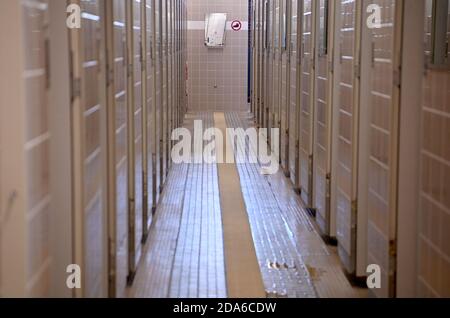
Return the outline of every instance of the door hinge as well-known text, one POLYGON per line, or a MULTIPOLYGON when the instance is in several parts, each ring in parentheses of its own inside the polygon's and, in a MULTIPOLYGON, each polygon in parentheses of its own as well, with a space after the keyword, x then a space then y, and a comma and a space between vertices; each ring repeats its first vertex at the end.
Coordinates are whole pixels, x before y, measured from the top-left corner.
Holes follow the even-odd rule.
POLYGON ((401 69, 399 68, 398 70, 394 70, 393 75, 393 84, 395 87, 400 88, 402 83, 401 74, 401 69))
POLYGON ((131 63, 127 64, 127 75, 128 77, 132 77, 133 75, 133 65, 134 64, 131 63))
POLYGON ((351 203, 351 225, 352 229, 355 229, 357 225, 356 223, 358 210, 358 204, 357 200, 353 200, 351 203))
POLYGON ((329 71, 330 73, 334 73, 334 60, 332 59, 333 60, 329 60, 328 65, 329 71))
POLYGON ((358 79, 362 78, 361 77, 361 68, 360 64, 355 64, 354 67, 354 76, 358 79))
POLYGON ((389 255, 390 257, 395 259, 397 255, 397 248, 396 241, 394 240, 390 240, 389 249, 389 255))
POLYGON ((330 58, 328 62, 329 72, 333 74, 334 73, 335 63, 335 58, 334 51, 335 53, 334 47, 331 51, 330 58))
POLYGON ((50 80, 51 74, 50 63, 50 43, 48 38, 46 38, 45 41, 45 83, 47 91, 49 88, 50 90, 51 78, 50 80))
POLYGON ((326 197, 329 198, 331 197, 331 173, 327 173, 326 176, 326 197))
POLYGON ((81 97, 81 79, 79 78, 73 78, 72 81, 71 93, 71 97, 72 101, 76 99, 77 98, 81 97))

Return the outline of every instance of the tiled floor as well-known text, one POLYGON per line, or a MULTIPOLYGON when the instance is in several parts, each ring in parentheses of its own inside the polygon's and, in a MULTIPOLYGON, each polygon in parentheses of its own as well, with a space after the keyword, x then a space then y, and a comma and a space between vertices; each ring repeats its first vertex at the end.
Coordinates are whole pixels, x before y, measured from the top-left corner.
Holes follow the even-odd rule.
MULTIPOLYGON (((273 241, 278 246, 272 251, 281 251, 276 255, 278 264, 287 260, 297 265, 297 272, 295 276, 286 277, 286 272, 281 279, 272 271, 268 271, 265 276, 271 276, 279 282, 274 290, 279 291, 284 289, 288 290, 288 296, 309 297, 314 296, 311 287, 311 281, 317 297, 346 298, 356 298, 367 297, 367 290, 355 287, 351 285, 344 274, 335 248, 326 245, 316 230, 311 219, 305 210, 289 179, 285 177, 281 171, 276 175, 263 176, 259 175, 259 168, 254 165, 246 164, 241 166, 241 181, 244 193, 248 192, 248 201, 252 202, 252 192, 254 202, 264 202, 265 210, 252 209, 251 204, 247 206, 249 214, 256 231, 260 223, 267 223, 264 227, 265 235, 275 237, 273 241), (259 197, 255 193, 256 189, 264 195, 259 197), (253 212, 257 214, 252 217, 253 212), (244 185, 249 182, 248 186, 244 185)), ((230 127, 238 127, 247 128, 253 126, 248 114, 234 112, 227 115, 230 127)), ((260 247, 261 253, 269 253, 269 248, 260 247)), ((265 282, 268 286, 269 277, 265 282)))
MULTIPOLYGON (((129 291, 129 297, 158 298, 170 297, 175 298, 191 298, 204 297, 208 298, 227 297, 226 289, 223 244, 223 239, 216 165, 210 164, 181 164, 173 166, 152 226, 147 244, 143 251, 145 255, 142 262, 139 266, 133 287, 129 291)), ((192 129, 194 119, 201 119, 205 128, 212 126, 213 120, 212 113, 200 113, 186 119, 186 128, 192 129)))
MULTIPOLYGON (((217 172, 217 166, 213 164, 183 164, 174 166, 169 176, 146 247, 142 250, 145 256, 139 267, 134 285, 129 291, 129 297, 227 297, 222 223, 217 172)), ((335 250, 325 245, 317 232, 289 182, 282 173, 272 176, 262 176, 258 164, 237 164, 241 183, 241 187, 247 209, 254 243, 266 291, 267 297, 366 297, 366 290, 354 288, 349 284, 340 266, 335 250)), ((249 127, 251 122, 246 114, 238 113, 226 113, 228 127, 249 127)), ((213 113, 197 113, 188 115, 185 127, 192 128, 194 119, 202 119, 205 129, 213 124, 213 113)))

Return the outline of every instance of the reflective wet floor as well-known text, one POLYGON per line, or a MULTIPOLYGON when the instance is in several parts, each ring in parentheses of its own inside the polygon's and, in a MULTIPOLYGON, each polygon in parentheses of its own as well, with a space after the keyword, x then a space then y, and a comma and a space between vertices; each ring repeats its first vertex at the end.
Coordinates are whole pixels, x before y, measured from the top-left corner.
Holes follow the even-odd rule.
MULTIPOLYGON (((185 298, 221 298, 229 296, 227 286, 232 283, 227 281, 226 255, 234 257, 225 251, 223 218, 220 199, 222 190, 219 186, 218 164, 183 164, 175 165, 168 176, 168 181, 162 195, 161 204, 157 211, 147 244, 143 250, 144 256, 138 270, 133 287, 128 292, 129 297, 162 298, 166 297, 185 298)), ((262 175, 260 164, 238 163, 236 166, 241 184, 232 185, 241 189, 252 237, 254 246, 266 297, 314 298, 319 297, 367 297, 367 291, 351 285, 344 274, 334 247, 326 245, 319 235, 288 178, 281 172, 274 175, 262 175)), ((224 114, 227 127, 239 127, 245 129, 252 126, 253 121, 247 113, 231 112, 224 114)), ((214 127, 214 112, 202 112, 189 114, 184 125, 191 130, 194 120, 202 120, 204 128, 214 127)), ((246 269, 244 264, 240 272, 244 275, 246 269)))

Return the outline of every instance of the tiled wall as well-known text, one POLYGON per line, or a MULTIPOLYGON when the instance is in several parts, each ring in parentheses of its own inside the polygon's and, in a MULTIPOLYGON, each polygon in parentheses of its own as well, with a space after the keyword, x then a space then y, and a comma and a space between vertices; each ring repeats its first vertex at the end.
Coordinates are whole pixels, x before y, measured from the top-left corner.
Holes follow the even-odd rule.
MULTIPOLYGON (((428 70, 424 80, 422 110, 422 132, 421 165, 419 235, 419 249, 418 292, 421 297, 450 297, 450 167, 450 71, 446 70, 428 70)), ((429 37, 431 26, 431 17, 427 16, 426 33, 429 37)))
POLYGON ((25 68, 23 76, 26 91, 25 102, 25 112, 26 138, 24 147, 26 162, 27 194, 27 220, 28 224, 27 255, 27 281, 26 292, 28 296, 41 297, 48 296, 49 289, 51 256, 50 252, 49 229, 50 221, 49 208, 51 200, 49 178, 50 169, 49 164, 49 151, 50 137, 48 118, 48 99, 46 85, 47 71, 45 58, 46 54, 46 27, 48 15, 48 3, 44 0, 22 1, 23 9, 25 56, 25 68))
MULTIPOLYGON (((204 46, 204 30, 188 30, 188 106, 189 110, 214 110, 218 111, 229 110, 248 110, 247 95, 248 33, 245 29, 238 32, 227 30, 226 35, 226 43, 224 49, 209 49, 204 46)), ((248 0, 188 0, 188 21, 205 21, 206 13, 227 13, 227 21, 238 20, 248 22, 248 0)))

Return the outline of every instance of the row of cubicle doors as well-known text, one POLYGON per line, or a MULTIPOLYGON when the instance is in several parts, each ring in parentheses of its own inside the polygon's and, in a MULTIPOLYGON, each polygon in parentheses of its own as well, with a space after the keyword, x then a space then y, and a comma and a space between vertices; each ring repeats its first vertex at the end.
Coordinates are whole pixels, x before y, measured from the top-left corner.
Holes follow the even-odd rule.
MULTIPOLYGON (((109 190, 108 215, 114 214, 111 239, 115 239, 114 248, 109 248, 109 279, 114 281, 109 283, 109 295, 123 296, 126 282, 131 285, 142 255, 142 248, 147 239, 153 216, 156 210, 167 175, 171 167, 172 131, 182 125, 185 111, 184 103, 186 94, 184 68, 186 57, 185 44, 185 1, 165 0, 126 0, 98 1, 81 1, 84 26, 80 32, 75 31, 71 36, 73 59, 81 62, 75 66, 73 76, 80 81, 81 93, 73 98, 76 125, 85 129, 86 140, 75 140, 75 151, 79 156, 80 164, 74 163, 77 170, 73 175, 82 177, 75 181, 75 192, 83 196, 79 209, 74 215, 90 215, 101 212, 102 181, 98 172, 101 168, 101 161, 94 159, 102 150, 101 135, 99 142, 92 146, 89 128, 94 135, 102 125, 101 113, 96 119, 96 105, 102 102, 97 97, 101 89, 100 85, 106 84, 106 104, 115 104, 115 112, 106 114, 105 123, 113 123, 112 127, 106 127, 106 156, 108 167, 106 183, 109 187, 114 183, 113 191, 109 190), (97 69, 104 49, 106 65, 110 65, 103 84, 97 69), (101 46, 102 18, 106 23, 106 42, 101 46)), ((84 260, 86 272, 86 296, 98 289, 99 275, 103 275, 103 269, 95 259, 101 250, 99 231, 102 222, 82 218, 74 220, 80 224, 79 229, 84 228, 84 234, 75 233, 75 237, 83 237, 84 246, 79 243, 80 260, 84 260)))
MULTIPOLYGON (((444 96, 431 96, 438 93, 434 89, 426 95, 427 90, 438 82, 433 76, 449 79, 448 52, 430 54, 448 46, 450 27, 446 13, 450 11, 447 0, 418 1, 413 6, 410 1, 392 0, 345 0, 339 1, 317 0, 267 0, 253 2, 253 58, 252 109, 259 127, 280 129, 280 159, 282 168, 299 192, 305 205, 313 211, 320 231, 327 239, 337 240, 339 255, 346 271, 355 278, 366 278, 368 264, 380 265, 382 272, 382 288, 373 291, 377 296, 386 297, 401 294, 397 283, 407 276, 403 256, 409 253, 409 267, 416 271, 410 276, 416 295, 444 295, 450 291, 436 277, 444 278, 450 272, 447 243, 432 244, 430 229, 424 230, 419 220, 427 222, 432 204, 440 204, 442 218, 448 216, 449 206, 444 204, 445 199, 433 200, 426 192, 428 166, 433 158, 443 174, 449 162, 436 152, 428 150, 428 157, 421 152, 427 147, 420 140, 443 139, 442 130, 435 131, 435 135, 420 124, 432 125, 429 112, 432 107, 445 108, 444 96), (411 248, 403 248, 403 231, 410 233, 411 248), (429 99, 429 105, 421 102, 421 90, 429 99), (411 209, 403 209, 404 201, 414 202, 411 209), (427 72, 423 69, 425 55, 429 57, 427 72), (440 65, 433 65, 436 57, 441 58, 440 65), (423 38, 427 43, 427 49, 423 52, 423 38), (424 209, 423 202, 430 204, 424 209), (432 104, 441 101, 438 106, 432 104)), ((447 194, 450 187, 450 178, 434 186, 447 194)), ((436 121, 445 119, 448 114, 448 106, 446 114, 432 111, 436 121)), ((449 86, 439 88, 446 91, 449 86)))
POLYGON ((170 167, 171 135, 174 128, 182 124, 186 102, 185 72, 186 56, 186 2, 179 0, 41 0, 9 1, 0 3, 2 23, 2 40, 10 44, 2 57, 2 80, 7 78, 9 90, 2 91, 6 104, 17 107, 2 108, 2 149, 10 149, 1 153, 2 196, 0 202, 7 202, 7 193, 16 193, 18 200, 10 207, 13 218, 0 218, 1 233, 0 294, 6 296, 64 296, 90 297, 125 296, 126 285, 132 283, 158 202, 170 167), (68 264, 80 265, 82 277, 81 289, 67 289, 66 280, 73 269, 68 264))

